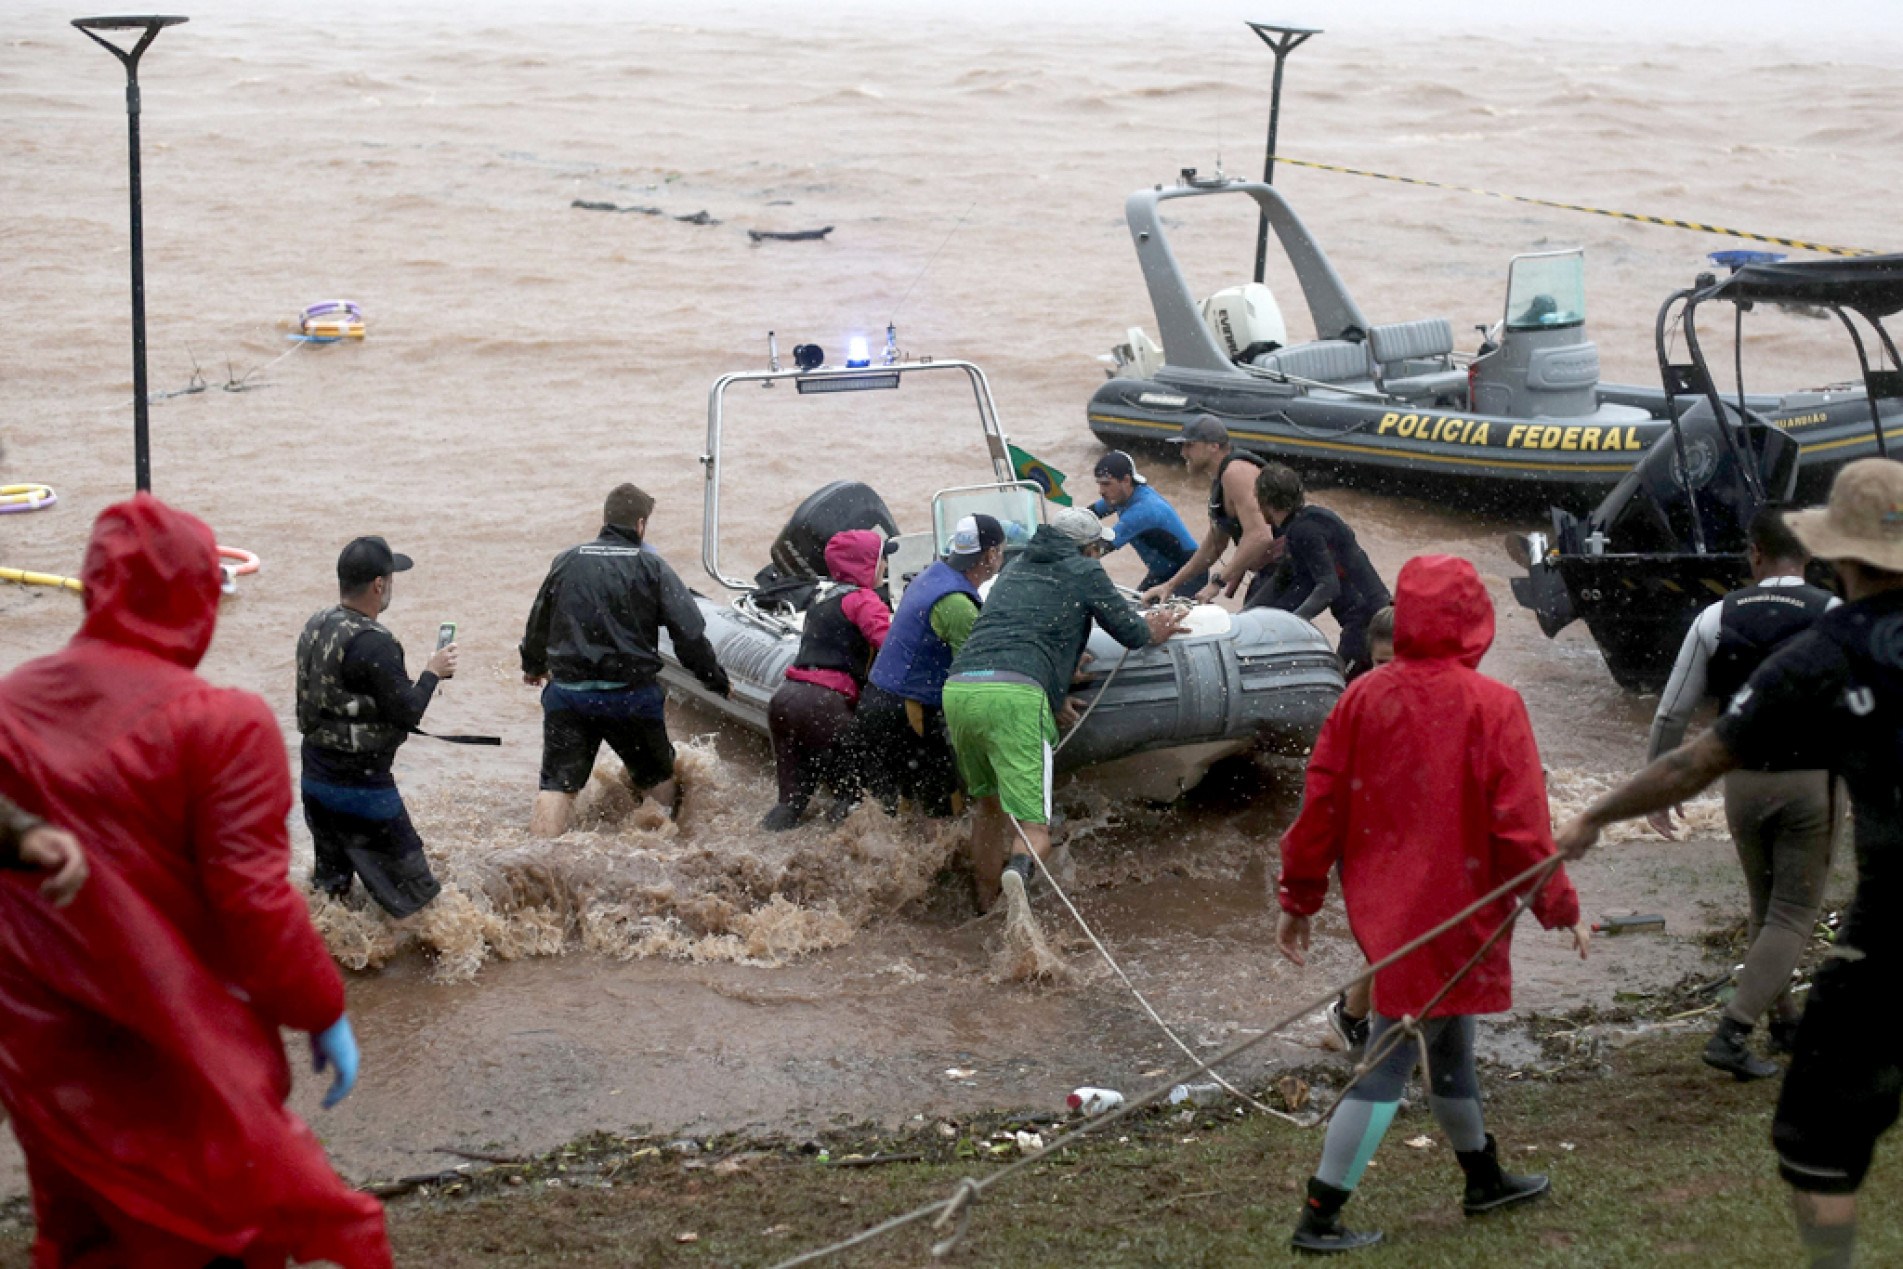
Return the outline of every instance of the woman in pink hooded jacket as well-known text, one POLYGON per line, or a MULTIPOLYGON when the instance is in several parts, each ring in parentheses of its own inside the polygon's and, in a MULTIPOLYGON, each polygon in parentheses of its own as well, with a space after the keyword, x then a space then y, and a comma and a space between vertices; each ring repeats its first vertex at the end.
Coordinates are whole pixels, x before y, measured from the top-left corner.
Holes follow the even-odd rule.
POLYGON ((833 535, 824 549, 831 582, 823 584, 805 614, 801 647, 769 707, 769 725, 776 761, 779 801, 762 821, 762 828, 775 832, 795 827, 818 788, 830 784, 841 809, 856 800, 856 765, 847 740, 860 690, 890 628, 891 610, 881 591, 886 571, 885 538, 870 530, 852 530, 833 535))

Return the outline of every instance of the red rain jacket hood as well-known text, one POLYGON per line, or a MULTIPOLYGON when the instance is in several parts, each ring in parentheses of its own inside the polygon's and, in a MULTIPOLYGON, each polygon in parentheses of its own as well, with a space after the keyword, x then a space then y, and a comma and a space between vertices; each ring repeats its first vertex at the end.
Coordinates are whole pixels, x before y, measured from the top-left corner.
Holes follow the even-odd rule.
MULTIPOLYGON (((1451 556, 1410 559, 1397 578, 1395 661, 1360 678, 1348 688, 1322 729, 1308 768, 1303 810, 1282 841, 1281 907, 1298 916, 1319 910, 1338 863, 1349 924, 1369 960, 1380 960, 1555 851, 1541 763, 1523 701, 1514 690, 1476 671, 1494 635, 1493 605, 1471 563, 1451 556)), ((1420 1013, 1513 910, 1514 899, 1504 897, 1376 976, 1374 1006, 1388 1017, 1420 1013)), ((1501 938, 1431 1012, 1433 1016, 1501 1012, 1511 1007, 1510 934, 1501 938)), ((1570 927, 1579 921, 1578 899, 1562 868, 1547 882, 1530 910, 1546 929, 1570 927)))
POLYGON ((69 908, 51 909, 28 874, 0 874, 0 1091, 29 1164, 37 1229, 34 1265, 133 1265, 197 1269, 220 1255, 281 1264, 287 1256, 376 1269, 391 1263, 378 1203, 341 1183, 309 1128, 283 1105, 291 1085, 280 1028, 319 1032, 343 1013, 343 983, 288 876, 291 795, 284 743, 274 715, 257 696, 211 685, 192 672, 211 641, 220 591, 213 536, 204 523, 143 495, 100 515, 84 564, 86 619, 69 646, 0 678, 0 794, 79 837, 92 875, 69 908))
POLYGON ((850 530, 835 534, 828 541, 823 554, 829 574, 835 581, 864 588, 871 588, 884 547, 884 538, 878 533, 868 530, 850 530))

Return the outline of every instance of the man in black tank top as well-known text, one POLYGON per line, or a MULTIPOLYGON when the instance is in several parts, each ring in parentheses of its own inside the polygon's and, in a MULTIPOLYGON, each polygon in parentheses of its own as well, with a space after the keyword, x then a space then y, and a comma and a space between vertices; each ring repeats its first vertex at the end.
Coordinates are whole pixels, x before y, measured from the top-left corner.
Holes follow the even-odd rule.
POLYGON ((1170 443, 1180 444, 1190 475, 1210 479, 1209 527, 1195 553, 1171 577, 1143 592, 1142 601, 1148 605, 1170 597, 1182 584, 1210 570, 1232 545, 1236 548, 1223 577, 1211 572, 1209 584, 1196 596, 1205 601, 1219 593, 1233 595, 1249 571, 1262 568, 1269 561, 1275 539, 1253 496, 1253 480, 1264 460, 1252 453, 1234 449, 1226 426, 1208 414, 1192 419, 1170 443))
MULTIPOLYGON (((1760 1017, 1768 1013, 1772 1048, 1788 1052, 1800 1009, 1785 989, 1816 924, 1841 807, 1823 770, 1764 772, 1735 769, 1724 780, 1726 817, 1744 872, 1750 904, 1748 922, 1750 946, 1735 990, 1704 1053, 1704 1061, 1742 1081, 1776 1075, 1779 1067, 1752 1052, 1747 1042, 1760 1017)), ((1723 708, 1772 652, 1807 630, 1839 600, 1803 580, 1808 554, 1775 510, 1764 508, 1750 522, 1748 551, 1753 581, 1703 610, 1688 632, 1653 721, 1648 760, 1678 747, 1694 710, 1707 698, 1723 708)), ((1669 810, 1646 817, 1663 837, 1674 839, 1669 810)))
POLYGON ((1373 667, 1367 627, 1375 614, 1390 604, 1391 596, 1357 541, 1351 528, 1334 511, 1307 504, 1300 475, 1280 463, 1267 463, 1257 475, 1253 492, 1266 519, 1274 526, 1281 561, 1273 571, 1263 571, 1249 593, 1244 607, 1277 607, 1310 621, 1324 611, 1332 612, 1340 627, 1339 655, 1350 680, 1373 667))

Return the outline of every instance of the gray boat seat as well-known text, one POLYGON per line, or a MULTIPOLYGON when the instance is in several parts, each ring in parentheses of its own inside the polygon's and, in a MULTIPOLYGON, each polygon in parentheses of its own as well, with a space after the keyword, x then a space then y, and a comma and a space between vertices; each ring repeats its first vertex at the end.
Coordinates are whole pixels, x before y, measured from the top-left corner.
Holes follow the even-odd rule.
POLYGON ((1256 356, 1253 363, 1256 367, 1304 379, 1330 383, 1361 385, 1370 381, 1367 353, 1363 345, 1343 340, 1316 340, 1256 356))
POLYGON ((1452 364, 1453 334, 1449 319, 1437 318, 1373 326, 1368 331, 1368 355, 1375 364, 1381 389, 1390 395, 1412 401, 1466 392, 1467 369, 1452 364), (1421 362, 1438 363, 1423 367, 1409 364, 1421 362))

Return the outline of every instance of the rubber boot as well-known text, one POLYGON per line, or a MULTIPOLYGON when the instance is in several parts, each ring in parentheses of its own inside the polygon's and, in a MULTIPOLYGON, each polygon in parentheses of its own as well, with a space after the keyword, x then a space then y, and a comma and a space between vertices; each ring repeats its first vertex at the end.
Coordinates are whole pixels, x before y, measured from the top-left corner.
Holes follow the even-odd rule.
POLYGON ((1550 1190, 1550 1179, 1544 1174, 1518 1175, 1505 1172, 1498 1163, 1496 1139, 1488 1133, 1484 1148, 1476 1151, 1456 1152, 1456 1156, 1466 1176, 1463 1210, 1469 1216, 1480 1215, 1544 1195, 1550 1190))
POLYGON ((1383 1235, 1378 1231, 1353 1231, 1346 1228, 1340 1216, 1341 1210, 1353 1192, 1337 1188, 1311 1176, 1307 1184, 1307 1196, 1300 1219, 1289 1240, 1293 1250, 1313 1254, 1334 1254, 1372 1246, 1382 1242, 1383 1235))
POLYGON ((1777 1064, 1754 1054, 1747 1043, 1753 1027, 1722 1016, 1701 1057, 1707 1065, 1731 1073, 1739 1083, 1780 1075, 1781 1069, 1777 1064))

